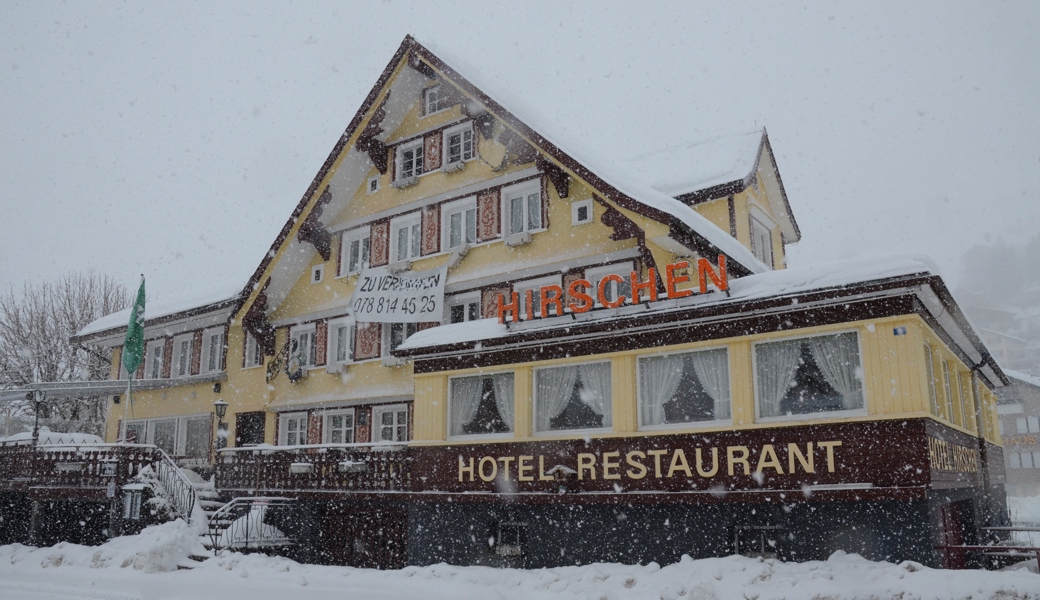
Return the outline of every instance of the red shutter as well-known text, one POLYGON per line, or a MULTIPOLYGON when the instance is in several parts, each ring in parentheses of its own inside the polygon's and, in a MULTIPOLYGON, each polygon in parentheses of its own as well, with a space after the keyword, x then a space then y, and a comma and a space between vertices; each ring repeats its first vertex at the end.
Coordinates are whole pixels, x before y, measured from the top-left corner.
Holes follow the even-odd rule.
POLYGON ((502 288, 498 288, 485 290, 482 295, 482 318, 497 318, 497 296, 508 296, 512 290, 508 287, 502 288))
POLYGON ((371 423, 371 410, 366 407, 356 409, 355 419, 358 424, 355 430, 355 442, 360 443, 366 443, 371 441, 370 431, 371 423))
POLYGON ((321 414, 315 411, 308 413, 307 444, 322 444, 322 418, 321 414))
POLYGON ((229 327, 225 326, 222 333, 222 344, 220 350, 221 355, 220 360, 220 371, 226 371, 227 369, 226 362, 228 346, 228 341, 229 327))
POLYGON ((380 324, 376 323, 359 323, 356 328, 355 360, 360 360, 378 358, 381 352, 381 341, 382 333, 380 324))
POLYGON ((441 168, 442 154, 443 133, 439 131, 425 135, 424 142, 424 155, 423 172, 428 172, 441 168))
POLYGON ((161 378, 168 378, 171 376, 171 372, 173 348, 173 338, 168 336, 165 340, 164 349, 164 354, 161 378))
POLYGON ((338 249, 336 253, 337 260, 336 265, 336 276, 340 276, 343 275, 342 269, 343 255, 343 239, 344 235, 342 232, 337 238, 337 247, 338 249))
POLYGON ((195 331, 193 337, 190 372, 192 375, 196 375, 200 373, 202 347, 203 335, 202 331, 195 331))
POLYGON ((440 248, 440 211, 438 206, 428 207, 422 211, 422 246, 421 250, 422 256, 439 252, 440 248))
POLYGON ((485 241, 498 238, 501 220, 499 215, 500 209, 499 195, 500 191, 497 189, 483 193, 478 196, 478 231, 477 233, 478 241, 485 241))
POLYGON ((315 332, 315 337, 316 351, 315 362, 316 366, 324 366, 327 361, 327 356, 328 320, 321 320, 316 323, 315 332))
POLYGON ((421 331, 435 327, 440 325, 440 322, 423 322, 417 324, 417 331, 421 331))
POLYGON ((577 272, 567 274, 563 278, 563 288, 565 296, 565 305, 570 303, 572 301, 572 297, 569 293, 569 287, 572 282, 583 278, 581 273, 577 272))
POLYGON ((390 225, 388 221, 371 225, 370 258, 370 264, 374 267, 386 265, 389 261, 389 241, 390 234, 389 229, 390 225))

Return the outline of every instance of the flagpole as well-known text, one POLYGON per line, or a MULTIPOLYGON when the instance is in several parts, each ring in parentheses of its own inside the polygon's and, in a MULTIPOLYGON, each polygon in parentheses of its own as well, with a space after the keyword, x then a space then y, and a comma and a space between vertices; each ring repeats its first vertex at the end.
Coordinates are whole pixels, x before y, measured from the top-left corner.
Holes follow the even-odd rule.
POLYGON ((121 353, 120 361, 127 372, 128 378, 126 403, 124 407, 124 415, 121 439, 123 443, 127 442, 128 421, 132 413, 132 385, 133 377, 144 360, 144 338, 145 284, 144 276, 142 273, 140 286, 132 307, 126 335, 121 353))

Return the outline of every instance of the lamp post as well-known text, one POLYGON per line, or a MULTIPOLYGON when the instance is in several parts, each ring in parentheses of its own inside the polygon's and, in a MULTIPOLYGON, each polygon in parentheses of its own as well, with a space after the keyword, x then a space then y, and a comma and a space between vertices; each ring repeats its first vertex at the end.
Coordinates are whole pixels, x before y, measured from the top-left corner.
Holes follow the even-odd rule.
POLYGON ((219 399, 214 403, 214 407, 217 418, 217 428, 216 451, 226 447, 226 432, 224 428, 223 420, 226 414, 228 403, 219 399))
POLYGON ((33 401, 34 413, 34 425, 32 435, 32 446, 37 448, 39 437, 39 414, 42 401, 40 392, 35 390, 26 394, 26 399, 33 401))

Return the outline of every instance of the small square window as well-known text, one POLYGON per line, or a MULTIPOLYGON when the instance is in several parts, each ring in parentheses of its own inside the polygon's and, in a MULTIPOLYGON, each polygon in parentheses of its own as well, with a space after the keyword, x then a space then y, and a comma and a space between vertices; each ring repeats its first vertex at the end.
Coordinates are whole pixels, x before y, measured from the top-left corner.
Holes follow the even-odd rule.
POLYGON ((379 189, 380 180, 379 176, 373 176, 368 179, 366 190, 368 194, 376 193, 379 189))
POLYGON ((593 218, 593 213, 592 200, 590 199, 579 201, 571 204, 572 212, 572 224, 576 226, 591 223, 593 218))
POLYGON ((449 103, 447 98, 441 85, 425 89, 424 92, 424 115, 430 115, 449 108, 449 103))
POLYGON ((320 264, 313 267, 311 273, 311 277, 310 281, 312 284, 321 283, 324 277, 324 264, 320 264))

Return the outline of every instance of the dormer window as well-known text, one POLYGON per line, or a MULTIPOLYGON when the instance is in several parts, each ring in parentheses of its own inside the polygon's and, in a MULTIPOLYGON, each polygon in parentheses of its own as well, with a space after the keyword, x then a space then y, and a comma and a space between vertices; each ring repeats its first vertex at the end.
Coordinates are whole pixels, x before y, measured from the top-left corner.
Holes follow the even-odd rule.
POLYGON ((357 273, 369 267, 370 253, 370 227, 363 227, 348 232, 343 235, 343 241, 341 251, 341 275, 357 273))
POLYGON ((751 224, 751 235, 752 249, 754 256, 768 266, 772 268, 773 264, 773 259, 772 236, 770 228, 753 215, 750 220, 751 224))
POLYGON ((417 176, 423 173, 423 145, 421 137, 420 139, 404 144, 399 147, 397 159, 398 161, 397 170, 398 180, 406 180, 417 176))
POLYGON ((222 328, 214 328, 203 331, 202 360, 201 369, 203 373, 210 373, 217 372, 222 370, 222 360, 224 341, 224 333, 222 328))
POLYGON ((426 116, 445 110, 449 107, 449 103, 442 86, 437 86, 428 88, 424 90, 424 113, 426 116))
POLYGON ((470 160, 474 157, 473 131, 471 123, 467 122, 459 126, 446 130, 444 136, 444 143, 445 155, 444 162, 446 168, 452 165, 459 165, 464 162, 470 160))

